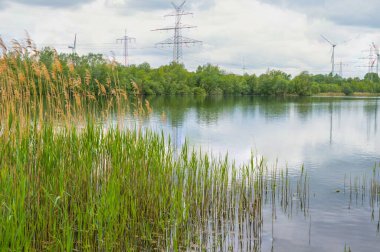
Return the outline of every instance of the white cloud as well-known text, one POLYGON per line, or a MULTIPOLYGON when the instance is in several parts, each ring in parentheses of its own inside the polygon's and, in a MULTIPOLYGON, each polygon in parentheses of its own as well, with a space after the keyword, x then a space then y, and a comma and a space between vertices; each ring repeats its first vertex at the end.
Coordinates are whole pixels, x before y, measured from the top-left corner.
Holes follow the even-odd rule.
POLYGON ((71 7, 81 5, 89 2, 96 1, 94 0, 67 0, 63 1, 61 0, 11 0, 0 0, 0 7, 4 7, 13 2, 14 3, 19 3, 27 5, 43 6, 48 7, 58 8, 67 7, 71 7))
MULTIPOLYGON (((305 70, 315 73, 328 73, 330 69, 330 46, 319 37, 322 33, 330 39, 339 42, 354 38, 348 43, 338 45, 336 49, 336 62, 343 61, 347 66, 343 69, 345 76, 364 75, 366 69, 355 67, 359 65, 365 65, 366 61, 358 59, 364 57, 369 53, 362 51, 368 49, 371 42, 380 42, 380 32, 368 26, 353 26, 341 25, 326 17, 318 16, 311 18, 308 13, 304 14, 293 8, 279 8, 279 5, 269 4, 256 0, 229 0, 207 1, 207 8, 199 8, 201 1, 192 1, 187 2, 189 10, 194 12, 194 16, 184 16, 184 23, 197 25, 197 29, 184 31, 184 36, 204 41, 202 47, 184 48, 185 65, 193 70, 198 65, 208 63, 217 64, 228 71, 240 73, 244 63, 249 73, 260 73, 269 68, 275 68, 290 72, 293 75, 305 70)), ((78 34, 78 53, 96 52, 110 55, 113 50, 121 61, 122 46, 115 43, 116 39, 123 36, 125 28, 130 36, 137 38, 137 43, 131 45, 130 62, 138 64, 146 61, 155 66, 170 63, 172 55, 171 48, 161 49, 154 48, 154 44, 172 36, 171 32, 151 32, 152 29, 173 25, 174 19, 162 17, 172 11, 170 3, 161 1, 157 1, 145 6, 138 6, 137 1, 133 1, 115 0, 96 0, 85 3, 75 9, 45 7, 13 3, 0 11, 3 21, 0 25, 1 34, 5 40, 25 37, 24 29, 28 31, 37 44, 54 46, 60 51, 69 51, 67 47, 72 41, 75 33, 78 34)), ((314 7, 317 12, 319 6, 309 5, 308 9, 314 7)))
POLYGON ((360 0, 337 0, 333 1, 321 0, 259 0, 262 2, 274 5, 279 7, 291 9, 305 13, 309 16, 315 18, 326 18, 338 24, 345 25, 372 27, 377 28, 380 24, 380 17, 378 14, 379 0, 366 0, 365 3, 360 0))
POLYGON ((178 6, 185 2, 185 5, 193 9, 205 9, 209 8, 217 2, 214 0, 194 0, 190 1, 178 0, 174 1, 162 0, 151 0, 147 1, 135 0, 106 0, 106 5, 112 7, 116 7, 124 9, 129 9, 149 11, 154 10, 163 10, 168 9, 168 6, 171 6, 171 2, 178 6))

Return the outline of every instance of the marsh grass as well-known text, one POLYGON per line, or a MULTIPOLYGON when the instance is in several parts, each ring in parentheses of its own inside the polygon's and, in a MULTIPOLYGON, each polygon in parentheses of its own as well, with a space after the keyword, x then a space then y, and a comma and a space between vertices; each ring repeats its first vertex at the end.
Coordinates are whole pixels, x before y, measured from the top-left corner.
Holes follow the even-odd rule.
MULTIPOLYGON (((3 50, 0 63, 0 250, 21 251, 137 251, 164 250, 175 251, 208 250, 235 250, 258 251, 261 247, 264 221, 263 210, 267 205, 272 213, 272 237, 278 209, 289 216, 301 212, 307 217, 309 206, 309 180, 306 172, 302 169, 298 178, 291 178, 287 169, 268 167, 264 161, 252 158, 248 164, 238 167, 226 157, 218 158, 190 148, 185 143, 178 155, 163 135, 141 130, 138 126, 133 130, 125 130, 122 120, 106 131, 94 122, 111 114, 122 115, 127 111, 135 115, 137 125, 139 120, 152 112, 149 102, 143 102, 138 84, 134 82, 135 92, 130 96, 123 90, 110 86, 111 81, 103 84, 93 79, 89 70, 83 79, 74 73, 74 64, 65 70, 56 56, 51 72, 39 61, 38 52, 29 38, 24 46, 13 40, 13 48, 9 50, 0 39, 0 46, 3 50), (85 87, 96 82, 97 88, 93 90, 85 87)), ((118 83, 117 74, 108 77, 114 82, 118 83)), ((108 66, 112 69, 113 63, 108 66)))
MULTIPOLYGON (((1 204, 0 247, 7 247, 12 250, 137 250, 163 249, 184 250, 188 248, 209 248, 234 246, 236 240, 240 249, 259 250, 263 223, 263 204, 269 204, 275 209, 277 204, 290 215, 294 208, 307 211, 307 192, 304 185, 305 175, 292 186, 288 176, 271 171, 262 163, 253 162, 238 169, 229 165, 228 159, 216 159, 195 151, 189 151, 187 144, 183 148, 181 154, 175 159, 171 146, 166 146, 163 136, 147 132, 121 131, 116 128, 105 132, 89 123, 80 134, 74 127, 56 132, 52 126, 44 125, 38 130, 33 128, 26 133, 16 131, 9 137, 0 137, 0 200, 1 204)), ((273 218, 277 215, 274 209, 273 218)))
POLYGON ((344 181, 344 194, 348 196, 348 209, 350 209, 354 206, 369 206, 371 211, 371 219, 376 225, 376 229, 379 234, 380 232, 380 164, 375 163, 369 176, 367 173, 360 176, 351 177, 353 176, 345 176, 344 181))
POLYGON ((142 97, 139 93, 139 85, 132 81, 135 91, 130 95, 124 90, 119 88, 121 83, 115 70, 116 62, 111 62, 105 67, 108 69, 106 83, 101 83, 92 77, 91 71, 87 70, 85 76, 81 77, 75 70, 75 65, 69 62, 63 65, 56 52, 53 56, 53 62, 50 70, 40 59, 38 51, 32 40, 28 38, 22 43, 12 40, 12 48, 8 48, 0 37, 0 48, 2 52, 0 59, 0 132, 7 134, 12 121, 16 119, 21 130, 28 130, 31 123, 43 124, 45 122, 57 122, 68 126, 79 121, 85 122, 96 113, 96 119, 106 118, 110 112, 116 112, 117 115, 121 115, 128 111, 133 113, 137 118, 145 116, 153 111, 148 101, 144 103, 142 97), (124 106, 128 104, 133 106, 124 106))

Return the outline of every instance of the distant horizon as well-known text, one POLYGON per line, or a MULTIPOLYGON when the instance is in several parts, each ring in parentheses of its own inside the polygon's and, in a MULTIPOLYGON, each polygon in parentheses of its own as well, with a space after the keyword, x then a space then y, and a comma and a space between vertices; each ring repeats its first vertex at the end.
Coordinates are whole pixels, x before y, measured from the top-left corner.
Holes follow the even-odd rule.
MULTIPOLYGON (((219 67, 219 69, 227 74, 231 74, 243 76, 246 74, 259 76, 267 73, 271 71, 280 71, 290 75, 291 79, 305 72, 312 76, 320 75, 327 76, 332 73, 315 73, 304 70, 296 74, 291 74, 287 72, 277 68, 267 68, 264 72, 258 73, 251 73, 245 72, 244 74, 242 68, 240 73, 232 72, 228 71, 222 66, 210 63, 211 62, 205 62, 205 63, 198 65, 193 69, 188 68, 185 63, 177 63, 183 65, 186 70, 190 72, 196 72, 197 68, 209 65, 219 67)), ((176 62, 170 62, 162 64, 163 65, 154 66, 148 61, 141 62, 134 64, 132 63, 126 66, 122 63, 124 62, 116 61, 121 66, 128 67, 133 66, 137 67, 142 64, 149 64, 150 68, 157 69, 161 67, 168 66, 176 62)), ((89 52, 84 54, 80 54, 76 53, 79 57, 86 56, 90 54, 100 55, 106 60, 111 60, 112 62, 113 58, 106 55, 99 53, 89 52)), ((333 77, 342 77, 342 79, 347 79, 351 78, 353 79, 358 78, 362 81, 367 73, 362 77, 358 76, 353 76, 345 77, 340 76, 339 73, 335 73, 333 77)), ((38 49, 40 51, 49 48, 55 50, 55 48, 46 46, 48 47, 42 47, 38 49)), ((60 52, 56 50, 58 54, 62 54, 69 55, 73 53, 67 52, 60 52)), ((375 72, 371 74, 376 74, 375 72)))
MULTIPOLYGON (((197 66, 207 64, 217 65, 227 72, 242 74, 244 67, 248 74, 263 74, 269 69, 281 70, 294 76, 304 71, 314 74, 329 74, 331 70, 331 47, 320 35, 337 44, 335 53, 336 73, 339 73, 339 64, 342 60, 343 78, 354 77, 363 78, 368 71, 370 48, 371 43, 380 44, 380 19, 376 12, 380 4, 375 0, 368 0, 364 6, 357 0, 345 0, 327 5, 326 1, 312 2, 305 0, 292 1, 288 0, 217 0, 188 0, 184 9, 194 13, 192 17, 184 17, 183 23, 198 27, 184 32, 183 36, 203 41, 203 45, 190 48, 184 47, 183 62, 187 69, 195 70, 197 66), (364 8, 357 9, 358 4, 364 8)), ((136 43, 131 44, 129 62, 137 65, 147 61, 154 68, 171 63, 173 54, 171 48, 156 48, 154 44, 172 36, 172 32, 151 32, 154 29, 173 25, 173 19, 162 17, 173 11, 170 1, 156 0, 142 2, 137 0, 81 0, 77 1, 39 0, 0 0, 0 12, 3 21, 0 25, 0 34, 7 44, 13 39, 24 40, 26 29, 39 48, 50 46, 63 53, 70 53, 69 45, 73 44, 74 34, 78 35, 77 54, 98 53, 110 58, 113 50, 118 62, 123 63, 123 47, 115 41, 123 35, 126 28, 129 36, 136 38, 136 43)))

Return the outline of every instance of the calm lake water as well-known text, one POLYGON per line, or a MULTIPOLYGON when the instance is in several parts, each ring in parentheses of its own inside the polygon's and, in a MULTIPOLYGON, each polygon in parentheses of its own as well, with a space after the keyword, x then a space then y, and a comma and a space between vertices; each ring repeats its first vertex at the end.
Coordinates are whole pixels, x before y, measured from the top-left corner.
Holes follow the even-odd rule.
MULTIPOLYGON (((299 214, 288 215, 278 212, 272 230, 271 212, 267 211, 264 220, 262 239, 262 251, 344 251, 345 243, 354 251, 380 251, 380 233, 378 232, 379 210, 378 201, 371 209, 367 195, 363 195, 364 190, 355 194, 349 193, 350 177, 352 186, 356 177, 371 176, 374 165, 380 161, 380 98, 330 98, 322 97, 300 98, 219 97, 211 98, 181 97, 159 97, 149 99, 154 111, 152 116, 142 124, 147 127, 170 134, 175 146, 181 146, 186 139, 192 146, 217 155, 227 154, 239 164, 246 162, 250 159, 252 151, 257 156, 263 156, 269 165, 277 163, 279 169, 288 167, 290 175, 297 176, 303 164, 310 177, 310 204, 309 215, 299 214)), ((237 251, 237 247, 231 249, 237 251)))

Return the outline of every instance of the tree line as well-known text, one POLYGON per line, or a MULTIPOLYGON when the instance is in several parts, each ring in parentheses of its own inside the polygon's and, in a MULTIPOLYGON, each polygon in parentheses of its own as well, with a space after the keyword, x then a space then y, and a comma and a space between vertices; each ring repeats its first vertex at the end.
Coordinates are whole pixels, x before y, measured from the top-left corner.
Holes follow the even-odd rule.
POLYGON ((199 67, 193 72, 189 71, 181 64, 173 63, 156 68, 152 68, 148 63, 133 65, 126 67, 114 61, 107 60, 101 54, 90 54, 82 56, 75 54, 58 54, 50 48, 46 48, 39 53, 39 61, 44 64, 49 70, 53 70, 56 57, 62 63, 63 72, 68 74, 74 70, 69 68, 73 65, 75 74, 84 79, 90 75, 91 83, 86 87, 94 91, 99 88, 98 83, 106 83, 110 86, 120 88, 130 92, 137 92, 143 95, 247 95, 270 96, 286 96, 290 95, 303 96, 308 96, 323 93, 342 93, 349 95, 357 92, 364 93, 380 93, 380 77, 374 73, 367 73, 363 79, 357 77, 353 78, 343 78, 338 75, 324 74, 313 75, 307 72, 302 72, 294 77, 279 70, 269 70, 262 75, 248 74, 240 75, 228 73, 217 66, 207 64, 199 67))

